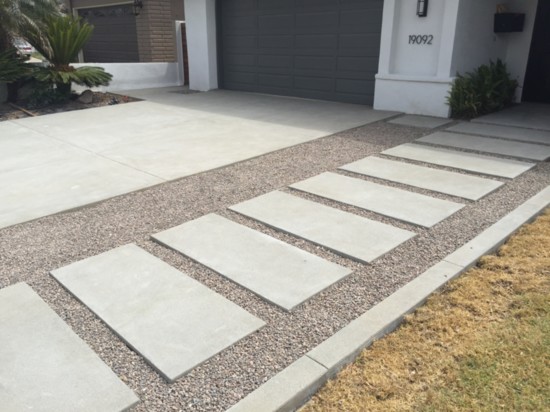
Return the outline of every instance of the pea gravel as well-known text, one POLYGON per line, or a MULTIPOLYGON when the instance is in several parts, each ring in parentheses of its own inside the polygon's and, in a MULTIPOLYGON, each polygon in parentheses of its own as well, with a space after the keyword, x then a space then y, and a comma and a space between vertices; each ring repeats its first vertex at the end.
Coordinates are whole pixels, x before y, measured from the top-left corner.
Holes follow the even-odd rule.
POLYGON ((433 131, 378 122, 229 166, 115 198, 93 205, 0 230, 0 288, 23 281, 28 283, 142 400, 134 411, 223 411, 380 301, 550 184, 550 163, 543 163, 512 181, 504 180, 506 185, 479 201, 473 202, 337 170, 337 167, 420 137, 433 131), (173 384, 168 384, 85 307, 70 295, 49 275, 49 271, 132 242, 191 276, 265 321, 266 327, 216 356, 173 384), (212 212, 217 213, 352 269, 354 273, 289 314, 191 260, 152 241, 150 235, 212 212), (363 264, 340 256, 319 246, 275 230, 226 209, 232 205, 276 189, 416 232, 417 236, 370 264, 363 264), (291 189, 285 186, 326 171, 330 171, 463 203, 467 206, 441 223, 428 230, 291 189))

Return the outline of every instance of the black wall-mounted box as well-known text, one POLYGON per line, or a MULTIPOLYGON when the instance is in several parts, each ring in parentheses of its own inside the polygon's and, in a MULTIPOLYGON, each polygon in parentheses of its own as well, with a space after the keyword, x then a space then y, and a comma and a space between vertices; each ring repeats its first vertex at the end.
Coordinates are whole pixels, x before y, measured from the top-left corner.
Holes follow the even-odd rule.
POLYGON ((494 33, 518 32, 522 32, 524 27, 525 14, 521 13, 498 13, 494 15, 494 33))

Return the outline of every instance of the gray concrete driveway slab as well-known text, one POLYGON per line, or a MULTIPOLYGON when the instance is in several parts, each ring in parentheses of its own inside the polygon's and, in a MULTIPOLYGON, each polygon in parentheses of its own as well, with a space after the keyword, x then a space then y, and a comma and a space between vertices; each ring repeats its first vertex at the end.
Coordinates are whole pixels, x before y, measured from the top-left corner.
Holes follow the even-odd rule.
POLYGON ((122 194, 152 186, 164 181, 155 177, 119 164, 88 152, 84 152, 75 156, 71 155, 56 161, 0 173, 0 228, 23 222, 65 210, 82 206, 122 194))
POLYGON ((375 111, 365 106, 226 91, 190 94, 175 93, 178 89, 157 89, 132 92, 133 95, 150 99, 146 101, 2 122, 0 128, 0 228, 81 206, 163 182, 210 170, 393 116, 393 112, 375 111))

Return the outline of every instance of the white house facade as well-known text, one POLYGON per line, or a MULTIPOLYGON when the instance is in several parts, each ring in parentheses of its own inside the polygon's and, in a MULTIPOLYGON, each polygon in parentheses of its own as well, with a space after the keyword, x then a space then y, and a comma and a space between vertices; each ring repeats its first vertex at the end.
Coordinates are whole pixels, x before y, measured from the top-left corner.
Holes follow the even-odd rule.
POLYGON ((511 75, 519 82, 517 101, 532 93, 523 89, 548 80, 550 68, 545 47, 534 47, 535 43, 542 44, 550 22, 540 22, 550 14, 549 2, 532 0, 470 0, 185 0, 190 88, 204 91, 219 88, 365 104, 381 109, 444 117, 450 114, 446 99, 455 76, 497 59, 505 62, 511 75), (540 64, 548 64, 547 70, 541 70, 540 64), (495 27, 496 18, 502 26, 495 27), (537 68, 527 70, 529 65, 537 68))

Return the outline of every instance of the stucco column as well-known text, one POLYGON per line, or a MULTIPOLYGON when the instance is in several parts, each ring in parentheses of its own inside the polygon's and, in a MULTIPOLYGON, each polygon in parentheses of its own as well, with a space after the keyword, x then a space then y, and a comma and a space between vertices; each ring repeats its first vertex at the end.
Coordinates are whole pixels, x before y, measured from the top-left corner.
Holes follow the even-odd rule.
POLYGON ((216 29, 216 0, 184 0, 185 12, 187 40, 189 63, 189 71, 190 89, 194 90, 205 91, 218 88, 217 48, 216 29))
POLYGON ((461 0, 437 0, 429 3, 427 17, 417 17, 417 2, 409 0, 385 0, 384 5, 379 64, 379 69, 376 76, 374 109, 403 111, 407 113, 449 117, 449 107, 446 103, 446 98, 452 82, 451 67, 458 14, 458 7, 461 0))

